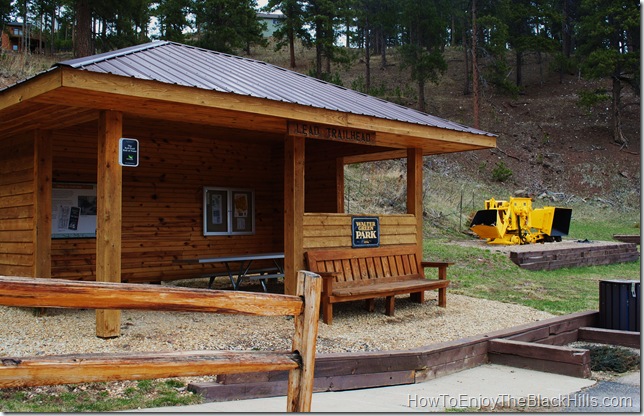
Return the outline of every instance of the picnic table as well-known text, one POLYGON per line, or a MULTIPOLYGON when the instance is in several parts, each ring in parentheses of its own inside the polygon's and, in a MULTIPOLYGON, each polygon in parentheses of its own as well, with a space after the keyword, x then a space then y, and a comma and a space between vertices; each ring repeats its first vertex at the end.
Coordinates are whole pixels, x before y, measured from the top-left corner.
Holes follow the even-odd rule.
POLYGON ((259 280, 264 291, 267 292, 267 288, 266 283, 267 279, 275 279, 284 277, 283 261, 284 257, 284 252, 274 252, 270 253, 265 253, 234 255, 219 257, 212 257, 178 260, 179 262, 192 264, 221 263, 225 266, 226 270, 225 274, 219 273, 208 274, 210 278, 208 288, 211 288, 214 281, 217 276, 228 276, 232 285, 234 290, 238 290, 241 284, 244 279, 253 280, 259 280), (254 262, 263 260, 272 260, 275 267, 263 268, 251 268, 254 262))

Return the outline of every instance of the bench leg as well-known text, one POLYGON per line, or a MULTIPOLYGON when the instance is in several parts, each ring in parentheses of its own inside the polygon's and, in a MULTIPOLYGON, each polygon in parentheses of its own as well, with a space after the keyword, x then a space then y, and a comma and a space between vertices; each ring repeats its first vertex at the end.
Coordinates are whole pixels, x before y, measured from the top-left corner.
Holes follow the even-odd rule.
POLYGON ((425 293, 424 291, 420 292, 412 293, 410 295, 411 300, 416 303, 424 303, 425 293))
POLYGON ((375 299, 366 299, 365 304, 365 309, 369 312, 374 312, 375 310, 375 299))
POLYGON ((323 321, 325 324, 330 325, 332 324, 333 316, 333 306, 329 301, 328 297, 323 297, 321 303, 322 307, 323 321))
POLYGON ((393 296, 388 296, 386 297, 385 308, 385 312, 387 316, 394 316, 395 304, 395 297, 393 296))
POLYGON ((438 291, 438 305, 441 307, 446 307, 446 300, 447 288, 439 288, 438 291))

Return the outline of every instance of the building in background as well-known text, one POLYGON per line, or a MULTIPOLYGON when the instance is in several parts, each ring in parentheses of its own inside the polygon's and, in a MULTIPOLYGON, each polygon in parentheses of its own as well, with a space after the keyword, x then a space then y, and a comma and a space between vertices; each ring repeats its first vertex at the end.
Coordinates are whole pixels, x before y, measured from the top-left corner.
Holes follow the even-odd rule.
POLYGON ((0 49, 4 51, 23 52, 26 48, 32 52, 38 51, 41 42, 38 38, 33 36, 30 23, 26 27, 20 22, 8 22, 4 24, 4 29, 0 35, 0 49))
POLYGON ((266 27, 262 34, 264 38, 268 38, 272 37, 274 33, 279 27, 286 17, 282 14, 270 13, 257 13, 258 20, 266 25, 266 27))

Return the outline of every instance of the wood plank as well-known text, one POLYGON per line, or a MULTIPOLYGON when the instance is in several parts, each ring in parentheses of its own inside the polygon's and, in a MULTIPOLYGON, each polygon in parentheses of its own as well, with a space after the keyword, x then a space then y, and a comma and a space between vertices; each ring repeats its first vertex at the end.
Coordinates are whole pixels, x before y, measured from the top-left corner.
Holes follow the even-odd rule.
POLYGON ((532 358, 514 355, 490 353, 488 357, 490 363, 528 369, 536 371, 546 372, 581 378, 590 378, 591 374, 590 366, 585 364, 565 363, 532 358))
POLYGON ((614 239, 619 241, 624 242, 636 244, 640 244, 641 240, 641 236, 639 234, 635 235, 617 234, 612 236, 614 239))
POLYGON ((588 350, 579 349, 567 347, 518 341, 503 339, 494 339, 489 342, 488 347, 488 353, 508 355, 512 355, 540 360, 553 361, 561 363, 569 363, 579 365, 590 363, 590 355, 588 350))
POLYGON ((581 327, 578 331, 578 341, 584 341, 612 345, 616 345, 639 349, 641 346, 640 332, 607 329, 592 327, 581 327))
MULTIPOLYGON (((230 384, 210 383, 192 383, 188 384, 188 390, 201 395, 208 401, 214 402, 278 396, 284 396, 288 385, 285 380, 277 380, 273 381, 262 381, 230 384)), ((416 371, 408 370, 406 371, 396 371, 380 373, 355 374, 320 377, 314 378, 314 392, 339 391, 409 384, 414 384, 416 371)))
POLYGON ((198 289, 105 282, 79 282, 60 279, 35 279, 0 276, 0 303, 7 306, 81 308, 96 309, 128 309, 197 312, 236 313, 264 316, 296 315, 302 312, 302 300, 298 297, 265 293, 220 291, 204 289, 198 289))
POLYGON ((164 352, 120 354, 75 354, 55 356, 20 357, 4 357, 0 362, 0 388, 11 388, 63 384, 71 384, 91 382, 125 380, 139 380, 163 378, 197 376, 217 374, 263 371, 288 370, 299 367, 299 354, 282 352, 246 352, 216 351, 204 352, 191 351, 187 352, 164 352))

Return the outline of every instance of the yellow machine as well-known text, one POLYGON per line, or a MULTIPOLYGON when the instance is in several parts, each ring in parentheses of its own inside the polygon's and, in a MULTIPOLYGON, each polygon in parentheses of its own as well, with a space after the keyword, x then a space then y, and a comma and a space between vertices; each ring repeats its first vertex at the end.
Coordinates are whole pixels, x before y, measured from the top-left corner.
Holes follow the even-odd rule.
POLYGON ((489 244, 525 244, 561 241, 561 237, 568 234, 572 211, 571 209, 546 206, 542 208, 532 209, 532 198, 512 198, 508 201, 497 201, 493 198, 485 201, 485 209, 476 212, 469 228, 481 238, 487 239, 489 244))

